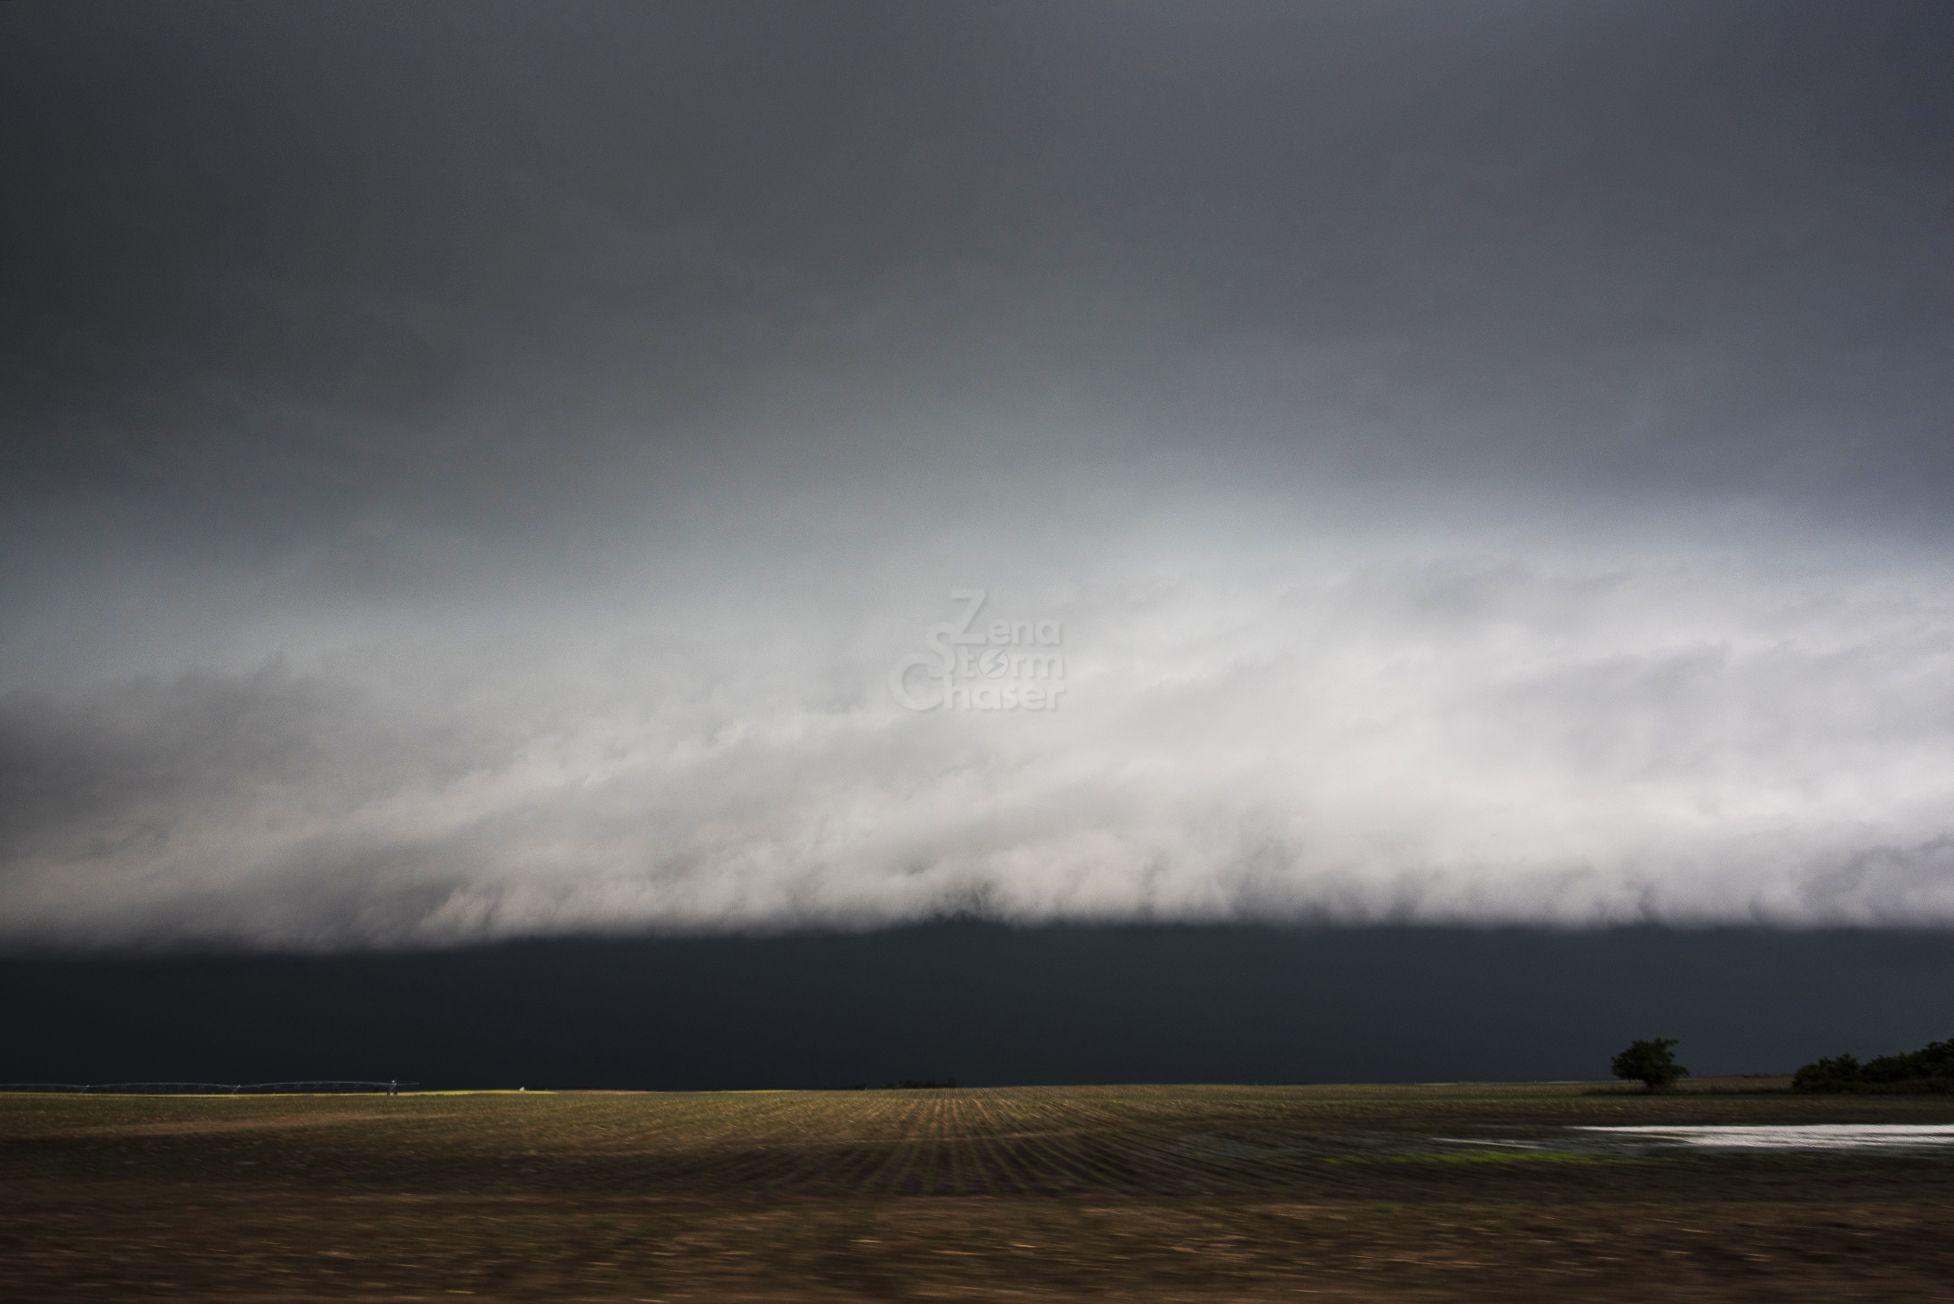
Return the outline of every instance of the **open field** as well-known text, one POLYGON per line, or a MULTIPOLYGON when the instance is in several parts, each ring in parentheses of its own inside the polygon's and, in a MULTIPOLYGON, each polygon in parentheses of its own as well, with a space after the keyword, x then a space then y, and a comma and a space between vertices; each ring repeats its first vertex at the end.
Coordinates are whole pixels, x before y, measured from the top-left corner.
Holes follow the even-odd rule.
POLYGON ((170 1097, 0 1096, 0 1281, 8 1298, 449 1299, 467 1296, 598 1300, 842 1299, 1607 1297, 1918 1298, 1954 1296, 1954 1152, 1729 1152, 1567 1130, 1576 1124, 1954 1123, 1949 1098, 1820 1098, 1695 1090, 1657 1098, 1581 1084, 1383 1087, 1133 1087, 807 1093, 170 1097))

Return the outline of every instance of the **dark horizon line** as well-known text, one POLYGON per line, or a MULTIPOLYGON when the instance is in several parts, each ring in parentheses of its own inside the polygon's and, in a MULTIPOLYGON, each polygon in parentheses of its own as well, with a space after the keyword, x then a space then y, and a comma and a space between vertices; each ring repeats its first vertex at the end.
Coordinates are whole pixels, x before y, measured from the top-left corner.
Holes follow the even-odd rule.
POLYGON ((102 941, 68 939, 0 944, 0 963, 140 963, 152 961, 401 959, 542 946, 606 946, 764 943, 797 940, 845 940, 948 928, 986 930, 1000 934, 1235 931, 1292 934, 1345 934, 1354 933, 1508 935, 1544 938, 1609 937, 1642 933, 1698 937, 1723 934, 1954 939, 1954 924, 1910 922, 1733 921, 1653 918, 1628 921, 1551 921, 1463 919, 1344 920, 1319 916, 1259 918, 1207 918, 1059 917, 1046 920, 1017 920, 956 909, 909 919, 852 924, 824 919, 769 926, 597 929, 529 932, 355 946, 300 946, 267 944, 253 940, 159 935, 151 939, 102 941))
MULTIPOLYGON (((1340 1080, 1326 1081, 1184 1079, 976 1082, 921 1084, 890 1083, 683 1088, 589 1084, 532 1087, 400 1082, 398 1092, 387 1091, 385 1081, 372 1084, 373 1089, 273 1091, 264 1088, 304 1084, 140 1081, 94 1084, 50 1082, 0 1083, 0 1095, 80 1095, 136 1097, 449 1095, 456 1094, 733 1094, 812 1093, 853 1094, 878 1091, 1071 1090, 1209 1087, 1329 1090, 1340 1088, 1399 1087, 1481 1087, 1582 1086, 1595 1095, 1697 1094, 1714 1095, 1783 1094, 1788 1088, 1758 1086, 1752 1089, 1685 1085, 1653 1094, 1636 1085, 1605 1078, 1472 1078, 1340 1080), (117 1090, 145 1085, 161 1087, 209 1088, 213 1090, 117 1090)), ((1709 1074, 1689 1080, 1691 1084, 1790 1080, 1790 1071, 1709 1074)))

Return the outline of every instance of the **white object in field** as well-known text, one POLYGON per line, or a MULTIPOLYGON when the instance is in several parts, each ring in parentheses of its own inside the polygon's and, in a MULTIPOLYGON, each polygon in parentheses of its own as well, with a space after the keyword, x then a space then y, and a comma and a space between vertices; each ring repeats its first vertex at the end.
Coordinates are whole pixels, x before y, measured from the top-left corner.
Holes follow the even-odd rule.
POLYGON ((1701 1146, 1749 1148, 1791 1148, 1814 1149, 1883 1148, 1954 1144, 1954 1124, 1814 1124, 1806 1125, 1731 1125, 1685 1126, 1678 1125, 1582 1126, 1576 1130, 1675 1141, 1701 1146))

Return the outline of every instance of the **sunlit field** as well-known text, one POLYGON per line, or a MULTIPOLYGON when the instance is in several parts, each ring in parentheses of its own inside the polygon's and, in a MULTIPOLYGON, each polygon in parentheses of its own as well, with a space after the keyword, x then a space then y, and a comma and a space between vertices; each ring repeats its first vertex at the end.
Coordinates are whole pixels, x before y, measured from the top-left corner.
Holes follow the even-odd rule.
POLYGON ((1954 1273, 1954 1156, 1946 1151, 1731 1151, 1579 1129, 1580 1125, 1949 1123, 1954 1105, 1947 1097, 1815 1098, 1762 1090, 1754 1083, 1705 1083, 1662 1097, 1592 1085, 1345 1087, 1150 1087, 680 1094, 449 1094, 318 1097, 0 1096, 0 1277, 10 1298, 444 1299, 465 1296, 630 1300, 822 1298, 1419 1298, 1441 1295, 1916 1297, 1944 1293, 1954 1273))

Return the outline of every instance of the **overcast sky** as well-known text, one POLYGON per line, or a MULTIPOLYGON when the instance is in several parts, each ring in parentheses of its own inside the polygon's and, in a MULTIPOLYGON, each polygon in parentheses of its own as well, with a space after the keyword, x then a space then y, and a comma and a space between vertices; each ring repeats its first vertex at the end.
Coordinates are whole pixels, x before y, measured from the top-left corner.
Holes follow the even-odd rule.
POLYGON ((442 943, 533 932, 858 926, 969 912, 1005 920, 1954 923, 1954 9, 1942 3, 100 6, 17 0, 0 17, 0 947, 190 940, 302 949, 442 943))

